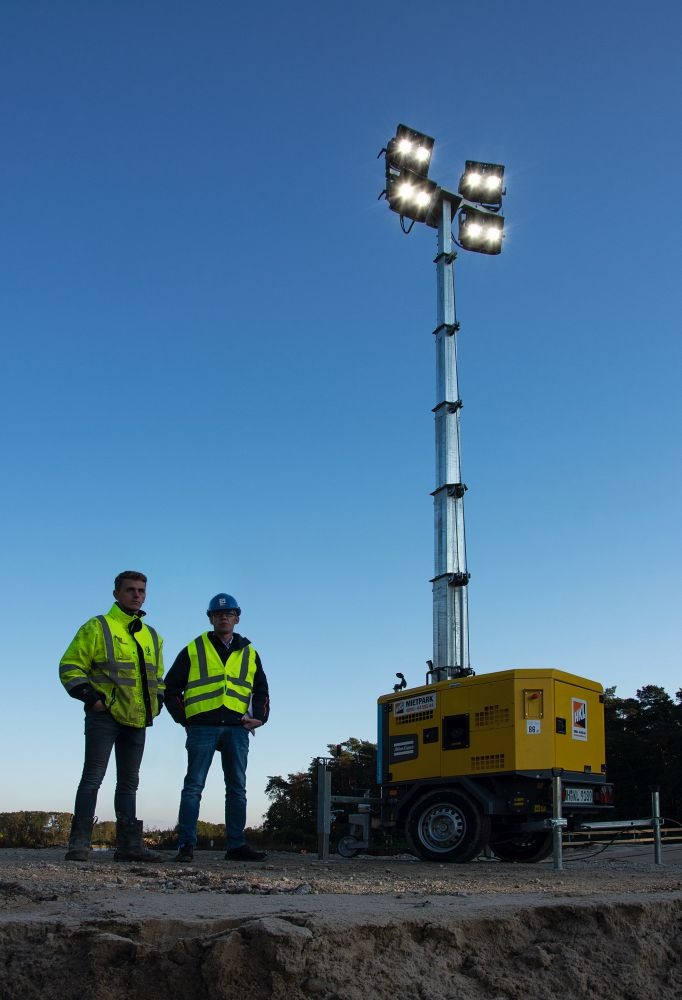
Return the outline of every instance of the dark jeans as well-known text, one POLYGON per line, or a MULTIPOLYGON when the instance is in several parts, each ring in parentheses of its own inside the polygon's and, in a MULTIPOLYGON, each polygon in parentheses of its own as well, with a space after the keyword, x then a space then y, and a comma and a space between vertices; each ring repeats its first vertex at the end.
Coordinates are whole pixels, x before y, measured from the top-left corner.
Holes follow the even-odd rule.
POLYGON ((106 772, 112 748, 115 747, 117 778, 114 799, 115 817, 133 820, 136 816, 136 796, 139 780, 139 770, 145 745, 145 729, 126 726, 119 723, 106 711, 100 712, 85 710, 85 760, 81 779, 77 791, 74 810, 75 816, 89 819, 94 817, 98 792, 106 772))
POLYGON ((181 795, 178 828, 178 846, 195 846, 197 841, 196 831, 201 799, 210 766, 215 752, 220 751, 226 789, 225 802, 225 820, 227 844, 228 849, 238 848, 245 843, 244 830, 246 822, 246 771, 249 746, 249 732, 240 725, 215 726, 194 725, 187 728, 186 748, 188 755, 188 768, 181 795))

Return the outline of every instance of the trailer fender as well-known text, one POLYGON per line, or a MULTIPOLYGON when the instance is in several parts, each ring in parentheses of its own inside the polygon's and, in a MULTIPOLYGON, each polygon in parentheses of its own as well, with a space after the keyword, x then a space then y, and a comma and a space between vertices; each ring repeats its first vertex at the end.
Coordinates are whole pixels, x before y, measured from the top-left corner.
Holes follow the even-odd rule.
POLYGON ((462 777, 457 779, 447 780, 440 779, 432 783, 423 781, 414 784, 401 796, 398 808, 398 816, 400 823, 404 821, 409 810, 417 797, 422 796, 425 791, 450 790, 460 790, 464 792, 475 802, 479 805, 484 815, 496 815, 496 795, 477 782, 466 777, 462 777))

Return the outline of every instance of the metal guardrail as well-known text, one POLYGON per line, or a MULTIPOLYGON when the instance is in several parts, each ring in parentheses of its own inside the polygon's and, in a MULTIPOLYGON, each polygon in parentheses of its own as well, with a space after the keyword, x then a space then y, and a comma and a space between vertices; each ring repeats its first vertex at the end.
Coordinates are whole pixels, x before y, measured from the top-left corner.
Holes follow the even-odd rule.
MULTIPOLYGON (((639 846, 647 846, 653 844, 655 840, 655 830, 650 819, 643 820, 643 826, 636 828, 626 827, 611 831, 590 829, 566 832, 563 837, 563 843, 564 849, 580 849, 598 846, 606 846, 612 843, 639 846)), ((682 844, 682 828, 678 827, 669 828, 662 825, 667 821, 663 820, 660 834, 662 845, 673 846, 682 844)))
MULTIPOLYGON (((648 818, 606 821, 589 821, 581 824, 578 836, 589 838, 589 846, 593 846, 599 837, 612 842, 622 834, 632 833, 636 830, 651 830, 651 837, 649 841, 654 846, 654 864, 662 865, 662 831, 665 821, 660 815, 660 800, 659 789, 655 787, 651 790, 652 815, 648 818)), ((554 870, 563 870, 563 851, 565 847, 574 846, 575 842, 568 839, 570 835, 561 833, 561 828, 565 822, 561 818, 562 786, 561 773, 558 768, 553 775, 553 819, 547 822, 554 832, 553 859, 554 870)))

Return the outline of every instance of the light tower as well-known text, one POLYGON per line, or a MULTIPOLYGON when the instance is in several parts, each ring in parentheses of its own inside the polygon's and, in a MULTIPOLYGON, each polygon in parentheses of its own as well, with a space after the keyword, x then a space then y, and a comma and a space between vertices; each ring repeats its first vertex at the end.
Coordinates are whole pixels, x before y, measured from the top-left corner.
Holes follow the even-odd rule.
POLYGON ((435 140, 401 123, 385 149, 386 179, 385 196, 391 209, 400 215, 401 228, 408 235, 417 221, 438 230, 436 265, 437 285, 437 324, 434 333, 436 349, 436 384, 435 427, 436 477, 434 493, 433 652, 426 678, 428 683, 472 673, 469 658, 468 595, 469 573, 467 567, 464 514, 464 495, 468 487, 462 481, 460 461, 460 419, 462 403, 458 387, 457 354, 458 323, 455 308, 454 279, 455 244, 465 250, 489 254, 500 254, 504 235, 504 219, 499 213, 504 192, 504 166, 467 160, 455 195, 428 178, 435 140), (452 233, 452 226, 456 216, 459 224, 457 240, 452 233))

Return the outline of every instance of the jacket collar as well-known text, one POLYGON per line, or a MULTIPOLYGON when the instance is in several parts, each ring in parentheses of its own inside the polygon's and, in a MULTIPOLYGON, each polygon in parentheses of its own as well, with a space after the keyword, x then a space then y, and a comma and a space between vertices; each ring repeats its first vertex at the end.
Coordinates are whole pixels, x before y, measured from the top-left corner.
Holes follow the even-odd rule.
POLYGON ((108 615, 126 626, 136 619, 141 619, 145 614, 145 612, 141 610, 135 614, 131 615, 124 611, 116 601, 108 613, 108 615))
MULTIPOLYGON (((239 650, 250 644, 250 640, 236 632, 233 632, 232 641, 230 645, 230 650, 233 651, 239 650)), ((212 630, 206 633, 211 640, 224 646, 225 644, 218 637, 215 632, 212 630)))

